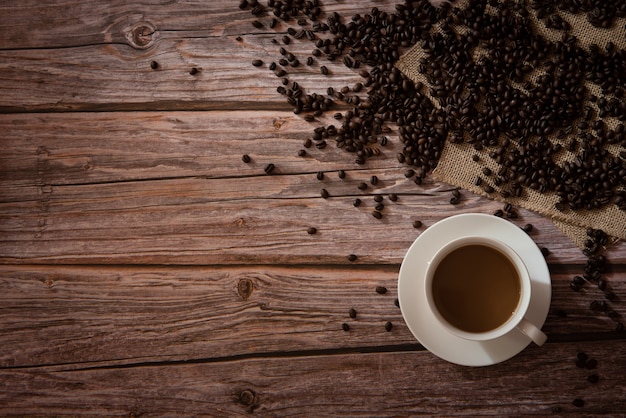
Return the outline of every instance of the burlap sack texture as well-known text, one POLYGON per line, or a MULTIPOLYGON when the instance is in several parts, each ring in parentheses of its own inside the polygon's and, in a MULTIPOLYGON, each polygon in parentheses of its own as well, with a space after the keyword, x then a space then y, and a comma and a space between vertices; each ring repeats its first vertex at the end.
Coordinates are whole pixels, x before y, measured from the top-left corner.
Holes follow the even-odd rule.
MULTIPOLYGON (((447 141, 437 167, 432 174, 435 179, 473 192, 490 198, 532 210, 550 218, 561 230, 582 249, 587 238, 586 228, 602 229, 614 238, 613 243, 619 239, 626 239, 626 213, 618 208, 612 203, 600 210, 589 211, 583 210, 562 212, 555 209, 555 203, 559 201, 556 194, 542 194, 527 187, 525 195, 520 198, 512 197, 504 199, 498 193, 486 194, 482 188, 475 185, 476 176, 480 174, 483 167, 487 166, 495 172, 500 168, 488 155, 488 150, 477 151, 469 143, 455 144, 447 141), (471 157, 477 153, 481 159, 475 163, 471 157)), ((626 44, 626 19, 618 19, 610 29, 602 29, 592 26, 583 15, 573 15, 559 10, 560 16, 571 24, 570 33, 577 37, 580 46, 587 46, 593 44, 603 47, 611 40, 618 48, 624 48, 626 44)), ((428 80, 419 70, 419 60, 425 56, 419 43, 403 55, 395 66, 415 83, 420 82, 428 86, 428 80)), ((532 8, 528 7, 529 14, 535 31, 551 41, 561 40, 562 32, 546 28, 545 24, 540 21, 532 8)), ((590 92, 600 97, 601 93, 599 87, 591 83, 586 83, 590 92)), ((573 159, 574 155, 566 150, 558 163, 573 159)), ((557 139, 553 134, 548 140, 565 144, 568 138, 557 139)), ((618 121, 606 117, 605 121, 609 127, 614 127, 618 121)), ((468 7, 466 0, 454 2, 454 7, 468 7)), ((608 146, 609 151, 618 153, 619 146, 608 146)), ((475 50, 474 60, 480 59, 480 50, 475 50)), ((489 5, 485 12, 496 12, 489 5)), ((438 101, 430 96, 433 103, 438 107, 438 101)), ((460 32, 465 29, 458 27, 454 29, 460 32)), ((538 71, 535 78, 542 74, 538 71)), ((423 90, 428 95, 428 89, 423 90)))

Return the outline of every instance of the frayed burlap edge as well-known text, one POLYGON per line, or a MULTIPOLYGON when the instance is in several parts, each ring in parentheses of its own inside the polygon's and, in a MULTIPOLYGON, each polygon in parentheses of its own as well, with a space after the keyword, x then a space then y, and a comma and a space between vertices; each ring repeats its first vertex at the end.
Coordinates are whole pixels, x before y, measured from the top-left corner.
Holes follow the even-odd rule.
MULTIPOLYGON (((491 184, 488 177, 481 175, 482 168, 486 166, 492 169, 495 174, 500 167, 487 155, 487 151, 478 152, 469 144, 454 144, 446 142, 438 165, 433 174, 433 178, 496 200, 513 204, 536 212, 548 217, 577 245, 582 249, 587 238, 586 230, 590 228, 601 229, 614 237, 614 243, 618 238, 626 239, 626 213, 612 204, 600 210, 560 211, 555 208, 558 198, 555 194, 541 194, 531 189, 526 189, 524 196, 504 199, 497 192, 498 188, 491 184), (485 184, 490 184, 496 189, 495 193, 486 193, 483 188, 485 184), (479 174, 484 182, 482 187, 475 186, 476 178, 479 174), (478 154, 480 159, 477 163, 472 160, 473 154, 478 154)), ((572 25, 571 34, 575 35, 581 45, 595 44, 601 46, 610 41, 617 42, 626 40, 626 32, 625 19, 620 19, 610 30, 594 28, 581 16, 576 16, 562 12, 562 16, 572 25)), ((412 80, 428 86, 428 80, 419 72, 420 60, 425 56, 419 43, 405 53, 395 66, 412 80)), ((548 39, 557 40, 562 36, 561 32, 548 29, 537 19, 532 10, 529 10, 534 19, 535 28, 548 39)), ((602 95, 596 85, 587 84, 589 90, 600 97, 602 95)), ((560 162, 573 158, 573 154, 565 151, 560 162)), ((466 7, 468 1, 462 0, 455 3, 455 7, 466 7)), ((558 140, 555 136, 547 138, 554 142, 566 143, 568 138, 558 140)), ((430 97, 434 104, 438 106, 437 100, 430 97)), ((614 147, 609 151, 616 152, 618 147, 614 147)))

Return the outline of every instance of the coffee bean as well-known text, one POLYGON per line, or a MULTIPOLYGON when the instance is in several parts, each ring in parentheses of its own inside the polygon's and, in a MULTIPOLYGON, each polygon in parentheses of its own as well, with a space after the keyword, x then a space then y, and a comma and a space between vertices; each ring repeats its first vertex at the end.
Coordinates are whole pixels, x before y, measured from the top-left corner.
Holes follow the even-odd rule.
POLYGON ((533 225, 529 223, 523 226, 522 229, 524 232, 529 233, 533 230, 533 225))
POLYGON ((386 294, 387 292, 387 288, 383 286, 377 286, 375 289, 376 293, 381 294, 386 294))
POLYGON ((349 254, 351 255, 347 255, 349 256, 347 257, 349 261, 353 262, 357 260, 357 256, 354 254, 349 254))
POLYGON ((394 301, 394 305, 399 308, 400 307, 399 300, 397 297, 394 301))
POLYGON ((318 180, 322 181, 324 178, 324 173, 322 171, 318 171, 316 175, 317 180, 318 180))
POLYGON ((394 193, 390 193, 392 194, 389 194, 388 199, 393 202, 396 202, 398 199, 398 195, 394 193))
POLYGON ((357 187, 358 187, 359 190, 366 190, 368 187, 367 183, 364 182, 360 182, 357 187))
POLYGON ((374 201, 378 203, 381 203, 383 200, 383 196, 378 194, 374 196, 374 201))
POLYGON ((350 330, 350 326, 346 323, 342 323, 342 327, 343 331, 347 331, 346 332, 350 330))
POLYGON ((252 61, 252 65, 258 67, 263 65, 263 61, 259 59, 256 59, 252 61))
POLYGON ((587 377, 587 381, 591 383, 597 383, 599 380, 599 376, 596 374, 592 374, 587 377))
POLYGON ((492 170, 487 167, 485 167, 482 169, 482 173, 486 176, 490 176, 492 174, 492 170))
POLYGON ((275 167, 276 166, 272 163, 270 163, 266 165, 264 170, 266 174, 270 174, 274 171, 275 167))
POLYGON ((326 189, 321 189, 321 190, 320 194, 322 198, 326 199, 329 198, 330 194, 329 193, 326 189))
POLYGON ((371 175, 370 182, 372 185, 376 185, 378 182, 378 177, 374 175, 372 177, 371 175))
POLYGON ((344 179, 346 175, 345 171, 343 170, 339 170, 337 174, 340 179, 344 179))
POLYGON ((385 329, 388 333, 389 332, 392 330, 393 326, 393 324, 389 321, 385 323, 385 329))
POLYGON ((414 220, 412 224, 413 228, 417 229, 421 227, 422 226, 422 222, 418 220, 414 220))
POLYGON ((353 206, 357 207, 361 205, 361 200, 359 198, 355 198, 353 202, 353 206))
POLYGON ((159 68, 159 66, 158 62, 154 61, 151 61, 150 64, 151 69, 155 70, 159 68))
POLYGON ((329 73, 329 71, 327 67, 325 66, 321 66, 320 68, 320 72, 324 75, 328 75, 329 73))
POLYGON ((575 398, 572 403, 575 407, 579 407, 580 408, 584 406, 585 404, 584 400, 580 398, 575 398))
POLYGON ((357 311, 353 308, 352 307, 349 311, 349 317, 353 319, 357 317, 357 311))
POLYGON ((550 252, 548 248, 544 247, 543 246, 540 250, 543 256, 546 257, 550 255, 550 252))
POLYGON ((375 210, 372 212, 372 216, 376 218, 377 219, 382 219, 383 216, 381 212, 377 210, 375 210))
POLYGON ((298 156, 301 157, 305 157, 307 155, 306 150, 302 149, 301 148, 298 152, 298 156))
POLYGON ((317 229, 314 227, 310 227, 307 229, 307 233, 311 235, 315 234, 317 233, 317 229))
POLYGON ((242 157, 242 161, 247 164, 251 162, 251 158, 248 154, 244 154, 242 157))
POLYGON ((264 27, 263 23, 259 22, 261 21, 256 20, 252 22, 252 24, 255 28, 260 29, 264 27))

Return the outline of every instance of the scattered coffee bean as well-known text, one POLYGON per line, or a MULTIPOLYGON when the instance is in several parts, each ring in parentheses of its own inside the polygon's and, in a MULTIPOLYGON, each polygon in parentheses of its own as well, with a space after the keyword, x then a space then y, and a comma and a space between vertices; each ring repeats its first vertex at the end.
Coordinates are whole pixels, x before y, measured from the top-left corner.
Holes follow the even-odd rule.
POLYGON ((342 323, 342 327, 343 331, 347 331, 346 332, 350 330, 350 326, 346 323, 342 323))
POLYGON ((306 150, 302 149, 301 148, 298 152, 298 156, 301 157, 305 157, 307 155, 306 150))
POLYGON ((360 206, 362 202, 361 199, 357 198, 353 200, 353 206, 356 207, 360 206))
POLYGON ((157 61, 151 61, 150 64, 151 69, 155 70, 159 68, 159 65, 157 61))
POLYGON ((339 170, 337 174, 340 179, 344 179, 346 175, 345 171, 343 170, 339 170))
POLYGON ((544 247, 543 246, 540 250, 543 256, 546 257, 550 255, 550 252, 548 248, 544 247))
POLYGON ((398 195, 394 193, 390 193, 392 194, 389 194, 388 199, 393 202, 396 202, 398 199, 398 195))
POLYGON ((263 61, 259 59, 256 59, 252 61, 252 65, 256 67, 259 67, 263 65, 263 61))
POLYGON ((195 67, 193 67, 189 70, 189 74, 191 75, 195 75, 199 73, 199 69, 195 67))
POLYGON ((357 260, 357 256, 355 254, 351 254, 347 256, 348 260, 352 262, 357 260))
POLYGON ((382 219, 383 216, 381 212, 377 210, 375 210, 372 212, 372 216, 376 218, 377 219, 382 219))
POLYGON ((597 360, 593 359, 590 359, 586 361, 585 366, 587 369, 592 370, 596 368, 597 366, 597 360))
POLYGON ((357 311, 353 308, 352 307, 349 311, 349 317, 353 319, 357 317, 357 311))
POLYGON ((378 194, 374 196, 374 201, 378 203, 381 203, 383 200, 383 196, 379 194, 378 194))
POLYGON ((322 181, 324 178, 324 173, 322 171, 318 171, 316 175, 317 180, 318 180, 322 181))
POLYGON ((400 307, 399 300, 397 297, 394 301, 394 305, 399 308, 400 307))
POLYGON ((389 321, 385 323, 385 329, 388 333, 389 332, 392 330, 393 326, 393 324, 389 321))
POLYGON ((422 226, 422 222, 419 220, 414 220, 412 224, 413 228, 417 229, 421 227, 422 226))
POLYGON ((359 190, 366 190, 368 187, 367 183, 364 182, 360 182, 357 187, 358 187, 359 190))
POLYGON ((325 66, 321 66, 320 68, 320 72, 324 75, 328 75, 329 73, 329 71, 327 67, 325 66))
POLYGON ((587 377, 587 381, 591 383, 597 383, 599 380, 599 376, 596 374, 592 374, 587 377))
POLYGON ((370 179, 370 183, 373 185, 376 185, 378 182, 378 177, 376 175, 372 175, 370 179))
POLYGON ((251 162, 251 158, 248 154, 244 154, 242 157, 242 161, 247 164, 251 162))
POLYGON ((376 293, 381 294, 386 294, 387 292, 387 288, 383 286, 377 286, 375 289, 376 293))
POLYGON ((274 171, 275 167, 276 166, 272 163, 270 163, 265 166, 264 170, 266 174, 270 174, 274 171))
POLYGON ((321 189, 320 193, 321 197, 325 199, 329 198, 330 194, 329 193, 326 189, 321 189))
POLYGON ((522 228, 523 231, 527 233, 530 233, 533 229, 533 225, 531 224, 525 224, 522 228))
POLYGON ((307 233, 311 235, 315 234, 317 233, 317 229, 314 227, 310 227, 307 229, 307 233))
POLYGON ((583 407, 585 403, 583 399, 579 398, 575 398, 572 403, 575 407, 579 407, 579 408, 583 407))
POLYGON ((256 20, 252 22, 252 24, 255 28, 260 29, 264 27, 263 23, 257 20, 256 20))

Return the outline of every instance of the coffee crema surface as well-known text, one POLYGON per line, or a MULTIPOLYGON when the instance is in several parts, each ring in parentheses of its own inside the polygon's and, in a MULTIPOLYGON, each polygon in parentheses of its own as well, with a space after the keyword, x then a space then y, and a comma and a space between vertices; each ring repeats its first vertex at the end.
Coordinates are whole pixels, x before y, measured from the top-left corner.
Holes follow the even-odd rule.
POLYGON ((518 306, 521 296, 521 286, 519 274, 509 258, 496 249, 483 245, 472 244, 455 249, 443 258, 436 268, 432 282, 433 300, 439 312, 448 323, 462 331, 476 333, 487 332, 497 328, 505 323, 512 317, 518 306))

